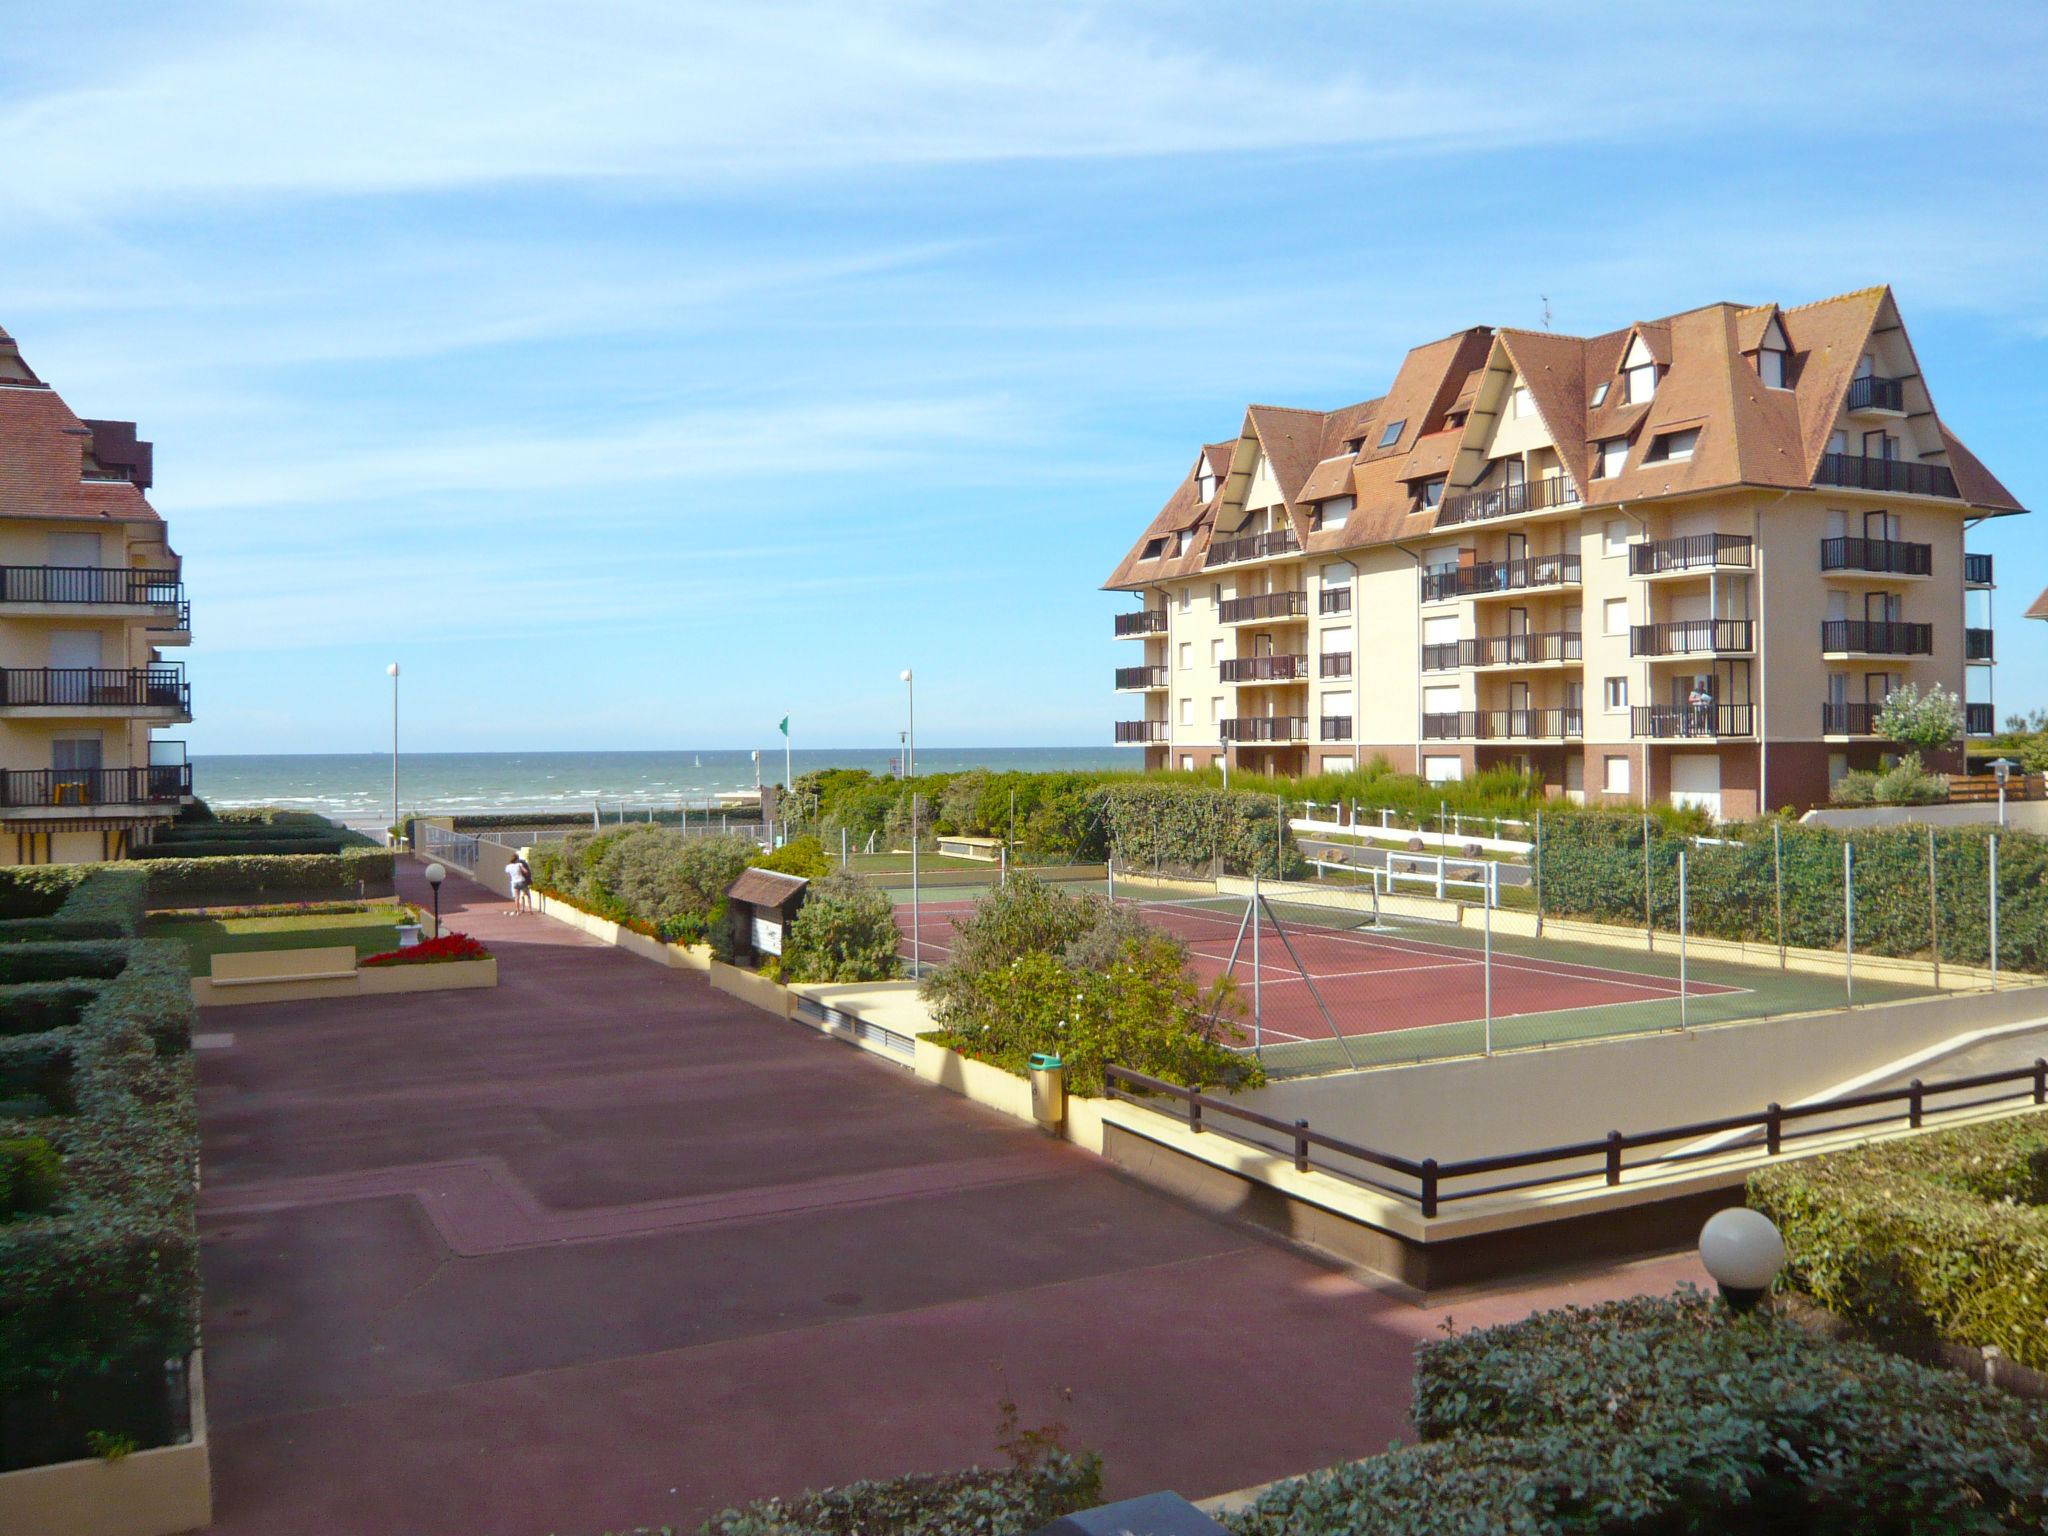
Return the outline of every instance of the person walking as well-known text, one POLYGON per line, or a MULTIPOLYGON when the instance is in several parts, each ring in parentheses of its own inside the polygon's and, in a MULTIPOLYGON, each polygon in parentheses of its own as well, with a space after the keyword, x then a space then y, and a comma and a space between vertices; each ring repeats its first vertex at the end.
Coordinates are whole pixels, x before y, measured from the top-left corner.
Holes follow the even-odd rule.
POLYGON ((504 868, 512 892, 516 913, 534 910, 531 897, 532 875, 530 867, 522 856, 515 852, 512 858, 504 868))

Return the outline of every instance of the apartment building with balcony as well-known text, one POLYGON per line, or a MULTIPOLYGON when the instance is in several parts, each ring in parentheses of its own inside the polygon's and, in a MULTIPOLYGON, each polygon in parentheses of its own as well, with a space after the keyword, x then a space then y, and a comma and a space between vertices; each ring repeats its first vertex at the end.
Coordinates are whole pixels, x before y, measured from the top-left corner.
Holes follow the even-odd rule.
POLYGON ((1349 767, 1377 756, 1438 781, 1510 764, 1540 776, 1552 793, 1595 803, 1694 802, 1728 817, 1825 801, 1831 780, 1899 749, 1873 734, 1885 696, 1907 682, 1962 694, 1971 735, 1994 730, 1991 557, 1965 550, 1968 528, 2024 509, 1942 422, 1888 287, 1790 308, 1717 304, 1587 338, 1481 326, 1411 350, 1385 396, 1330 412, 1249 406, 1237 437, 1203 446, 1187 476, 1104 585, 1142 601, 1114 625, 1131 653, 1114 678, 1127 707, 1115 733, 1156 769, 1231 764, 1290 776, 1349 767))
POLYGON ((79 862, 122 857, 174 816, 192 793, 183 741, 160 739, 159 730, 190 721, 189 690, 180 664, 163 660, 163 649, 190 644, 190 616, 178 557, 169 546, 165 523, 145 498, 152 481, 152 445, 137 438, 133 423, 81 419, 27 363, 13 339, 0 330, 0 863, 79 862))

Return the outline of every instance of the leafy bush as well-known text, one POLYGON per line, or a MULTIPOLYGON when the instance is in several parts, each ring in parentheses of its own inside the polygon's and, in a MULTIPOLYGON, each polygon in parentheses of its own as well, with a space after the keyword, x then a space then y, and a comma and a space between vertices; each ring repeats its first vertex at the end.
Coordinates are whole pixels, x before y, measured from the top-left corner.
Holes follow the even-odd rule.
POLYGON ((18 917, 0 921, 0 944, 41 940, 71 940, 130 937, 139 932, 145 913, 148 884, 147 873, 130 865, 69 866, 78 876, 55 909, 44 915, 18 917))
POLYGON ((1830 785, 1830 803, 1843 806, 1867 806, 1877 803, 1877 789, 1881 774, 1871 770, 1848 770, 1830 785))
POLYGON ((634 923, 650 934, 678 924, 698 937, 709 931, 711 914, 722 911, 725 894, 757 849, 752 842, 740 837, 687 835, 672 829, 642 824, 600 834, 579 833, 536 849, 531 857, 536 888, 611 920, 634 923))
POLYGON ((69 981, 22 984, 0 987, 0 1035, 38 1034, 76 1023, 83 1009, 97 994, 96 989, 69 981))
POLYGON ((780 849, 752 857, 750 862, 755 867, 812 880, 823 878, 831 869, 820 839, 812 834, 791 839, 780 849))
POLYGON ((1963 699, 1936 683, 1923 695, 1916 684, 1908 683, 1888 694, 1873 726, 1873 733, 1879 738, 1926 750, 1939 750, 1950 746, 1964 736, 1966 715, 1963 699))
POLYGON ((489 959, 488 947, 472 937, 454 931, 412 946, 363 958, 359 963, 359 967, 383 967, 489 959))
POLYGON ((1064 1515, 1096 1506, 1101 1500, 1101 1465, 1099 1456, 1054 1451, 1035 1466, 994 1470, 973 1469, 951 1473, 857 1482, 788 1500, 772 1499, 719 1513, 704 1525, 701 1536, 1023 1536, 1064 1515))
POLYGON ((1535 1315, 1525 1321, 1426 1345, 1419 1351, 1413 1416, 1425 1444, 1277 1485, 1227 1522, 1241 1536, 1431 1536, 1444 1532, 1580 1533, 1584 1536, 1744 1536, 1759 1531, 1895 1536, 1909 1533, 2035 1531, 2048 1516, 2048 1434, 2030 1405, 1867 1347, 1830 1341, 1762 1315, 1734 1321, 1716 1304, 1691 1292, 1535 1315))
POLYGON ((1115 784, 1098 791, 1092 802, 1105 823, 1119 865, 1135 870, 1158 869, 1167 874, 1250 874, 1255 870, 1267 877, 1297 878, 1307 870, 1282 811, 1284 803, 1279 797, 1182 783, 1115 784))
POLYGON ((55 1203, 63 1181, 62 1162, 50 1144, 40 1136, 29 1136, 0 1141, 0 1220, 49 1210, 55 1203))
POLYGON ((889 896, 851 873, 836 872, 812 883, 790 931, 781 963, 781 976, 784 981, 865 982, 892 979, 898 972, 899 937, 889 896))
POLYGON ((1970 1346, 1995 1345, 2021 1364, 2048 1368, 2048 1175, 2048 1116, 2034 1114, 1860 1148, 1759 1171, 1750 1178, 1750 1203, 1776 1220, 1787 1241, 1790 1279, 1824 1307, 1881 1335, 1934 1336, 1970 1346))
POLYGON ((394 856, 390 850, 372 847, 348 847, 335 854, 236 855, 198 858, 155 858, 143 864, 149 879, 148 896, 151 906, 250 905, 281 901, 390 894, 394 856))

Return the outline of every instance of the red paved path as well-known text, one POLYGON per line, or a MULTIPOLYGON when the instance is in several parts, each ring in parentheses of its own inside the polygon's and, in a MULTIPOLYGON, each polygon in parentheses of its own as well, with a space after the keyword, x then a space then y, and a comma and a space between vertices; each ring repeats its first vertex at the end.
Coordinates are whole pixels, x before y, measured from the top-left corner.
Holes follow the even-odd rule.
POLYGON ((1468 1327, 1550 1305, 1703 1279, 1688 1259, 1421 1310, 1120 1179, 1090 1157, 913 1080, 894 1068, 537 917, 524 918, 456 877, 443 908, 501 956, 496 991, 211 1010, 203 1028, 234 1033, 233 1047, 201 1054, 207 1359, 220 1533, 438 1532, 576 1535, 662 1522, 691 1527, 719 1505, 826 1483, 988 1461, 1004 1382, 1031 1420, 1063 1416, 1072 1442, 1104 1449, 1112 1497, 1168 1486, 1195 1498, 1380 1449, 1403 1429, 1411 1349, 1451 1310, 1468 1327))

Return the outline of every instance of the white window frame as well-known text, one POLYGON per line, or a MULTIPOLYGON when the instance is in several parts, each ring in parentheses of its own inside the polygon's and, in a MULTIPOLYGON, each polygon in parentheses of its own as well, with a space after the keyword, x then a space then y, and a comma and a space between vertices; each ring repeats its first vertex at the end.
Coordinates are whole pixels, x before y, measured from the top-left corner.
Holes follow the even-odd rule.
POLYGON ((1630 535, 1627 520, 1618 518, 1609 520, 1604 525, 1602 535, 1602 551, 1604 556, 1612 558, 1625 556, 1628 552, 1630 535))
POLYGON ((1627 597, 1603 599, 1602 611, 1603 625, 1602 634, 1611 637, 1617 636, 1626 637, 1630 629, 1630 606, 1627 597), (1622 620, 1617 627, 1615 620, 1617 612, 1622 620))
POLYGON ((1602 793, 1625 795, 1631 793, 1631 758, 1626 754, 1607 754, 1603 760, 1602 793))
POLYGON ((1603 709, 1611 714, 1627 713, 1629 706, 1628 678, 1624 676, 1606 676, 1603 681, 1603 709))

